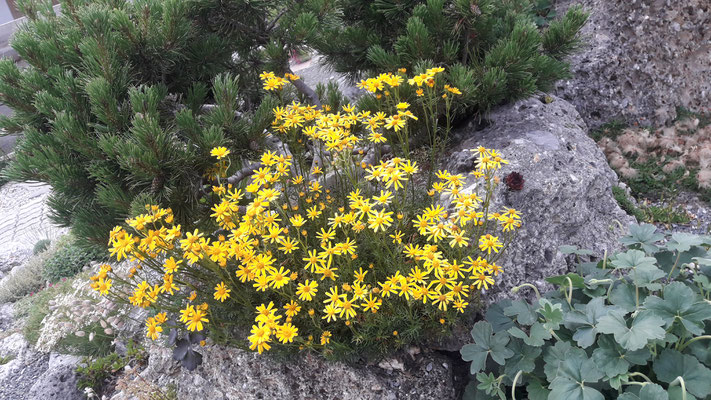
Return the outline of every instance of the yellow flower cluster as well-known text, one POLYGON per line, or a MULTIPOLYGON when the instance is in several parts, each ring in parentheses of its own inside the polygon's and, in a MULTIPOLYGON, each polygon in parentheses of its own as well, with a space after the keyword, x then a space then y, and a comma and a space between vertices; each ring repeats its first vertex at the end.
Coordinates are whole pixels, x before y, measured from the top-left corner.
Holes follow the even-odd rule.
POLYGON ((275 91, 283 89, 288 82, 300 79, 299 76, 288 73, 283 77, 276 76, 273 72, 263 72, 260 76, 263 82, 263 88, 268 91, 275 91))
MULTIPOLYGON (((357 151, 365 136, 373 144, 385 141, 382 129, 401 130, 406 119, 416 119, 405 102, 396 104, 396 114, 358 112, 348 104, 337 113, 295 103, 274 109, 273 129, 285 135, 290 145, 309 143, 312 157, 319 156, 323 163, 312 163, 299 153, 265 151, 249 178, 236 186, 218 181, 212 189, 216 199, 210 214, 220 231, 212 235, 198 230, 183 232, 180 225, 174 225, 172 210, 146 205, 147 213, 126 220, 131 232, 119 226, 110 232, 110 253, 119 260, 125 258, 139 262, 127 277, 133 284, 129 300, 134 306, 166 309, 180 303, 178 320, 190 331, 202 331, 208 323, 222 323, 221 316, 213 311, 217 304, 230 303, 245 308, 249 298, 268 298, 257 308, 249 340, 250 348, 262 353, 275 342, 307 348, 326 348, 342 323, 353 331, 367 320, 395 311, 395 305, 431 307, 438 321, 449 309, 463 313, 476 289, 488 289, 503 270, 496 262, 521 224, 521 214, 511 209, 488 213, 497 171, 506 161, 494 150, 480 148, 474 178, 484 180, 483 191, 462 191, 467 177, 439 170, 428 194, 448 200, 452 207, 446 208, 435 198, 427 207, 415 207, 416 195, 412 179, 420 171, 417 163, 402 157, 389 156, 367 166, 364 151, 357 151), (138 276, 145 265, 162 274, 162 281, 151 282, 138 276), (193 304, 199 293, 203 299, 220 303, 193 304), (300 328, 309 336, 300 337, 300 328)), ((367 90, 395 87, 406 81, 402 75, 385 74, 361 83, 367 90)), ((108 265, 92 278, 94 288, 102 294, 112 294, 108 265)), ((146 320, 147 336, 155 340, 161 334, 167 315, 160 313, 146 320)), ((262 75, 266 90, 279 90, 292 76, 281 78, 267 72, 262 75)), ((428 85, 442 69, 436 67, 410 79, 415 86, 428 85)), ((230 150, 218 146, 211 153, 222 170, 230 150)))

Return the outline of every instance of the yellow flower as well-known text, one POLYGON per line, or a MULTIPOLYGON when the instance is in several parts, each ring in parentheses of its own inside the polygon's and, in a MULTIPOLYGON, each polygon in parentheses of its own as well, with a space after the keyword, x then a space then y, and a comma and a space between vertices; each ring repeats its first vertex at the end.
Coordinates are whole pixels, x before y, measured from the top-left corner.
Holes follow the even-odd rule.
POLYGON ((187 329, 190 331, 203 331, 203 322, 207 323, 209 321, 206 317, 206 312, 200 309, 196 309, 191 314, 187 323, 187 329))
POLYGON ((107 295, 112 285, 112 280, 110 279, 99 279, 94 289, 98 291, 101 295, 107 295))
POLYGON ((178 269, 183 260, 179 260, 177 261, 173 258, 175 257, 169 257, 165 262, 163 266, 166 272, 171 274, 175 273, 178 269))
POLYGON ((329 331, 324 331, 321 336, 320 338, 320 342, 322 346, 326 346, 325 345, 330 343, 330 339, 332 336, 331 332, 329 331))
POLYGON ((399 115, 394 115, 386 119, 385 127, 388 129, 391 129, 397 132, 402 129, 405 125, 405 119, 404 119, 399 115))
POLYGON ((474 284, 479 290, 483 285, 484 289, 488 289, 490 285, 494 285, 494 279, 489 276, 485 274, 481 273, 477 275, 476 275, 474 280, 474 284))
POLYGON ((403 233, 399 230, 392 234, 388 236, 394 240, 392 242, 395 244, 401 244, 402 242, 403 233))
POLYGON ((283 325, 278 326, 276 332, 276 336, 279 341, 284 344, 293 342, 293 339, 297 336, 298 328, 294 326, 290 323, 286 323, 283 325))
POLYGON ((486 234, 479 238, 479 247, 481 251, 485 251, 490 255, 492 250, 496 253, 498 253, 500 248, 504 245, 500 243, 497 237, 490 234, 486 234))
POLYGON ((390 227, 393 221, 392 216, 393 212, 387 212, 384 210, 374 212, 369 218, 368 221, 368 227, 374 231, 374 232, 378 232, 380 230, 385 231, 386 228, 390 227))
POLYGON ((336 315, 340 312, 339 308, 338 308, 332 304, 327 304, 323 311, 325 315, 321 318, 327 320, 327 322, 331 322, 336 320, 336 315))
POLYGON ((159 336, 163 329, 154 318, 151 317, 146 320, 147 335, 146 336, 150 338, 152 339, 150 340, 156 340, 159 336))
POLYGON ((377 313, 383 301, 377 298, 378 297, 374 298, 373 297, 371 293, 366 301, 360 305, 362 306, 365 312, 371 311, 373 313, 377 313))
POLYGON ((224 302, 224 300, 230 297, 230 294, 228 294, 232 291, 226 287, 224 282, 219 283, 215 288, 214 299, 219 301, 224 302))
POLYGON ((264 350, 269 350, 271 346, 267 343, 270 341, 270 337, 273 331, 263 323, 260 322, 252 327, 251 331, 252 335, 247 338, 250 342, 250 350, 257 350, 261 355, 264 350))
POLYGON ((215 157, 219 160, 223 159, 225 157, 230 154, 230 152, 227 148, 223 147, 216 147, 211 150, 211 155, 215 157))
POLYGON ((267 278, 269 285, 275 289, 279 289, 285 285, 290 281, 290 272, 288 269, 285 271, 283 266, 277 271, 275 268, 272 272, 267 278))
POLYGON ((292 300, 284 306, 285 312, 288 318, 289 317, 293 317, 297 315, 300 311, 301 310, 301 306, 299 304, 292 300))

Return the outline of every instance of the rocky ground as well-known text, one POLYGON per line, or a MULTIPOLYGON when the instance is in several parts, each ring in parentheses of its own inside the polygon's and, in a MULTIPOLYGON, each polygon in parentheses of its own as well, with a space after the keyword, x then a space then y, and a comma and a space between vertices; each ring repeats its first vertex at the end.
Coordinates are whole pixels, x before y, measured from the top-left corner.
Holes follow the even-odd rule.
MULTIPOLYGON (((55 353, 45 353, 35 350, 19 332, 23 322, 15 320, 13 303, 0 304, 0 357, 5 362, 0 362, 0 399, 26 400, 43 399, 71 400, 85 398, 76 389, 76 381, 74 370, 79 358, 55 353)), ((46 202, 51 190, 47 185, 37 183, 20 183, 12 182, 0 188, 0 277, 7 275, 15 268, 21 268, 24 261, 32 255, 32 248, 38 239, 55 238, 61 235, 64 229, 53 226, 48 219, 48 210, 46 202)))

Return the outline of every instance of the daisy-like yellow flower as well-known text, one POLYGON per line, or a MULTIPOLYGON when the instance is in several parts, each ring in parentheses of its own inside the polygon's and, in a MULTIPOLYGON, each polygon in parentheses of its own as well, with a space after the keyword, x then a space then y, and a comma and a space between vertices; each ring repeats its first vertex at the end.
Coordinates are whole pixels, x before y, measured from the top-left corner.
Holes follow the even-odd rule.
POLYGON ((488 275, 482 273, 478 274, 474 277, 474 285, 479 289, 483 287, 488 290, 490 285, 494 285, 494 280, 488 275))
POLYGON ((95 289, 102 295, 107 295, 112 285, 112 280, 110 279, 99 279, 97 283, 96 282, 96 287, 95 289))
POLYGON ((163 329, 155 319, 155 318, 151 317, 146 320, 147 335, 146 336, 150 338, 152 340, 156 340, 159 336, 163 329))
POLYGON ((220 302, 224 302, 224 300, 230 297, 230 295, 231 289, 227 288, 224 282, 219 283, 215 288, 214 298, 215 300, 219 300, 220 302))
POLYGON ((327 304, 323 311, 325 315, 321 318, 326 320, 328 322, 336 321, 337 317, 338 313, 339 315, 340 310, 339 308, 332 304, 327 304))
POLYGON ((490 255, 492 250, 496 253, 498 253, 500 248, 504 245, 500 243, 498 237, 494 236, 490 234, 486 234, 479 238, 479 247, 481 251, 486 251, 490 255))
POLYGON ((376 297, 374 299, 371 293, 368 298, 361 304, 362 307, 365 312, 371 311, 373 313, 377 313, 377 312, 382 304, 382 300, 376 297))
POLYGON ((369 218, 368 221, 368 227, 374 231, 374 232, 378 232, 380 230, 384 231, 392 225, 393 220, 392 216, 393 212, 388 212, 384 210, 374 212, 369 218))
POLYGON ((294 318, 292 317, 296 316, 300 311, 302 307, 297 303, 292 300, 284 306, 286 316, 294 318))
POLYGON ((265 350, 269 350, 271 346, 267 343, 271 340, 270 339, 272 332, 271 328, 270 328, 261 322, 252 327, 251 331, 252 335, 247 338, 250 342, 250 350, 257 350, 260 355, 265 350))
POLYGON ((206 317, 206 311, 199 309, 195 309, 191 314, 188 319, 187 324, 187 329, 190 331, 203 331, 203 323, 206 323, 210 321, 206 317))
POLYGON ((290 323, 286 323, 283 325, 278 326, 276 332, 276 336, 279 341, 284 344, 293 342, 293 339, 297 336, 298 328, 290 323))
POLYGON ((211 150, 211 155, 219 160, 223 159, 224 158, 230 154, 230 151, 225 147, 216 147, 211 150))

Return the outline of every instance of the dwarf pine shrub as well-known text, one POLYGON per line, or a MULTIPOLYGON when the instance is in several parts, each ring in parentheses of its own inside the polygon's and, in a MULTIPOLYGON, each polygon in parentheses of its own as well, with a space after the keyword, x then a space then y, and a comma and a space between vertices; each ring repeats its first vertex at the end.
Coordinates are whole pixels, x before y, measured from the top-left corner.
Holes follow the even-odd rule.
POLYGON ((357 77, 403 67, 412 70, 423 61, 447 68, 453 77, 453 84, 463 91, 460 111, 485 112, 495 105, 528 97, 537 91, 547 91, 553 87, 554 82, 569 76, 569 66, 564 59, 579 45, 579 32, 587 19, 587 14, 579 7, 572 7, 560 18, 551 20, 550 6, 539 0, 429 0, 385 1, 347 0, 338 3, 338 11, 322 21, 311 43, 337 71, 357 77))
POLYGON ((0 101, 13 109, 13 115, 0 117, 0 127, 9 133, 22 133, 15 152, 15 159, 2 172, 15 180, 36 180, 48 183, 54 188, 49 201, 54 222, 64 226, 71 226, 75 235, 84 242, 105 246, 108 240, 107 232, 139 205, 151 202, 170 207, 177 221, 187 227, 198 224, 204 210, 205 175, 212 166, 209 153, 214 146, 226 146, 236 154, 242 154, 258 145, 270 116, 259 108, 259 97, 254 95, 260 81, 236 74, 257 68, 269 60, 278 59, 284 65, 288 57, 279 57, 280 52, 288 53, 293 41, 284 41, 280 35, 286 30, 278 24, 271 26, 265 20, 279 1, 255 14, 246 13, 236 4, 222 10, 221 2, 176 0, 102 1, 62 0, 59 16, 54 12, 50 1, 18 0, 18 7, 29 17, 12 38, 12 46, 29 66, 20 68, 11 60, 0 61, 0 101), (250 31, 261 26, 260 41, 241 34, 240 27, 250 31), (288 44, 274 49, 269 40, 288 44), (259 59, 266 45, 269 55, 259 59))

